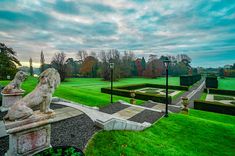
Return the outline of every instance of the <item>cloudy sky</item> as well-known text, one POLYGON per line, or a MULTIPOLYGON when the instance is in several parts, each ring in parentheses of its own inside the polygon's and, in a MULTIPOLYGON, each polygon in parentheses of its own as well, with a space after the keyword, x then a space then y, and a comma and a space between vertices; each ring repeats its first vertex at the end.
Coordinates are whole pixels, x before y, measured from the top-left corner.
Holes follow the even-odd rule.
POLYGON ((214 67, 221 66, 235 62, 235 0, 131 0, 17 0, 0 0, 0 42, 3 42, 16 50, 19 58, 23 62, 27 62, 31 56, 35 62, 39 62, 40 51, 43 50, 47 61, 49 63, 54 53, 62 51, 66 53, 68 57, 74 57, 77 51, 82 49, 99 52, 102 49, 117 49, 121 51, 127 50, 131 50, 135 52, 136 56, 147 56, 150 54, 162 55, 170 54, 175 55, 183 53, 188 55, 193 59, 192 66, 214 67))

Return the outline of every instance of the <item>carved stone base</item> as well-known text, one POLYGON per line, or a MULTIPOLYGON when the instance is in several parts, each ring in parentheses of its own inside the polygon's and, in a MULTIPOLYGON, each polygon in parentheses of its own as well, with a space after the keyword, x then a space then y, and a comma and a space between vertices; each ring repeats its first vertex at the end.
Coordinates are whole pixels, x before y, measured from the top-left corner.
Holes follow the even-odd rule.
POLYGON ((8 156, 19 156, 32 155, 37 153, 50 147, 51 128, 51 124, 50 124, 52 120, 51 117, 53 117, 55 113, 48 114, 44 114, 37 111, 34 113, 34 117, 27 119, 19 121, 9 122, 5 122, 5 126, 9 135, 9 149, 7 153, 5 154, 8 156))
POLYGON ((24 93, 7 94, 5 94, 1 93, 2 95, 2 106, 0 108, 1 112, 8 111, 8 110, 14 103, 22 98, 22 96, 24 93))

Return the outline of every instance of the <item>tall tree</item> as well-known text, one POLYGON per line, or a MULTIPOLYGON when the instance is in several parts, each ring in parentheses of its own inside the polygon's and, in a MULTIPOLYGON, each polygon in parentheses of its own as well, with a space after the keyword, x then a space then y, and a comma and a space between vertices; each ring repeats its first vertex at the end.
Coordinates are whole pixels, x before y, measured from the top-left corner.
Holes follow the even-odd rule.
POLYGON ((41 65, 40 66, 40 72, 42 73, 45 69, 45 60, 43 51, 41 49, 40 61, 41 65))
POLYGON ((84 61, 87 56, 88 58, 88 54, 87 51, 83 50, 79 50, 77 54, 78 60, 82 62, 84 61))
POLYGON ((95 57, 91 56, 88 56, 88 58, 87 56, 81 66, 80 71, 80 72, 83 76, 90 77, 96 77, 97 75, 97 69, 98 69, 97 67, 98 61, 95 57))
POLYGON ((7 47, 4 43, 0 43, 0 79, 6 79, 8 74, 10 77, 11 75, 12 79, 17 71, 17 67, 16 65, 22 66, 21 65, 19 61, 16 57, 16 52, 11 48, 7 47))
POLYGON ((65 69, 66 71, 66 66, 65 61, 66 57, 65 53, 61 52, 60 53, 56 53, 52 59, 51 64, 52 67, 56 69, 57 69, 58 73, 59 72, 61 79, 61 81, 64 81, 65 79, 66 73, 65 69))
POLYGON ((33 71, 33 67, 32 62, 33 62, 31 56, 29 60, 30 67, 29 72, 32 77, 34 73, 33 71))
POLYGON ((132 76, 132 72, 134 67, 133 65, 134 57, 134 53, 130 51, 129 52, 125 51, 124 50, 124 54, 121 61, 121 67, 120 65, 121 69, 121 72, 120 70, 121 77, 130 77, 132 76))

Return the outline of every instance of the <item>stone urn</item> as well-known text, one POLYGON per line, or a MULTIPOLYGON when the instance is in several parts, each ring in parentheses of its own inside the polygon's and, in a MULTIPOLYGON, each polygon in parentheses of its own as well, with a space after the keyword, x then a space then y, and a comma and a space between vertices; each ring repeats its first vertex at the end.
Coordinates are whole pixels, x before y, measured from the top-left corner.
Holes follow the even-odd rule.
POLYGON ((189 108, 188 109, 189 101, 187 97, 182 97, 182 103, 183 107, 182 111, 188 112, 189 108))
POLYGON ((133 90, 131 90, 130 93, 131 98, 130 101, 131 104, 136 104, 135 95, 135 91, 133 90))

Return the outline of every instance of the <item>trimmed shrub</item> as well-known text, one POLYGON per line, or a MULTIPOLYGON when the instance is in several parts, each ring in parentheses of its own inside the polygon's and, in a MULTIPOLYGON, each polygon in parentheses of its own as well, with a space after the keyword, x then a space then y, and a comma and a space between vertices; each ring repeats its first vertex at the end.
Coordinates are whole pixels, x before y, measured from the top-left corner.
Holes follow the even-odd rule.
POLYGON ((147 84, 130 84, 132 85, 128 85, 113 87, 115 88, 129 90, 133 90, 141 88, 143 88, 147 87, 147 84))
POLYGON ((217 77, 206 77, 206 88, 218 88, 218 82, 217 77))
MULTIPOLYGON (((151 100, 157 102, 164 103, 166 102, 165 97, 164 95, 157 95, 144 93, 138 92, 136 92, 135 95, 135 99, 146 100, 144 101, 151 100)), ((127 97, 131 98, 130 91, 128 90, 113 88, 113 95, 124 96, 122 97, 127 97)), ((111 89, 109 88, 101 88, 101 91, 102 93, 111 94, 111 89)), ((169 95, 168 99, 168 103, 171 104, 172 100, 172 99, 169 95)))
MULTIPOLYGON (((118 89, 133 90, 147 87, 158 88, 164 88, 167 86, 158 84, 151 84, 147 83, 145 84, 141 84, 129 85, 121 86, 113 87, 118 89)), ((168 85, 169 90, 170 89, 177 90, 183 90, 188 91, 189 89, 189 87, 187 86, 178 86, 168 85)))
POLYGON ((229 105, 218 102, 206 101, 199 100, 195 100, 194 103, 194 109, 202 110, 207 111, 219 113, 224 114, 235 115, 235 106, 233 105, 229 105))
POLYGON ((230 95, 235 96, 235 90, 226 90, 214 89, 210 88, 209 91, 210 94, 217 94, 226 95, 230 95))
POLYGON ((199 75, 190 75, 180 76, 180 85, 183 86, 191 86, 192 85, 201 79, 201 75, 197 74, 199 75))
MULTIPOLYGON (((189 89, 189 87, 187 86, 177 86, 169 85, 168 87, 169 89, 178 90, 183 90, 188 91, 189 89)), ((146 87, 159 88, 166 88, 166 86, 165 85, 153 84, 146 84, 146 87)))

